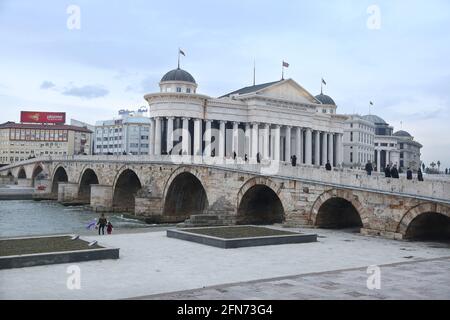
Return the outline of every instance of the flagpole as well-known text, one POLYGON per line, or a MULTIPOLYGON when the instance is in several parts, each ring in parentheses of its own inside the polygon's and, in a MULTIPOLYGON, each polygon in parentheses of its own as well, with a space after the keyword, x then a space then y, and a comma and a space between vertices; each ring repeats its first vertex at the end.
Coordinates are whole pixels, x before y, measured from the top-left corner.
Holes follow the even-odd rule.
POLYGON ((284 61, 282 61, 282 80, 284 80, 284 61))
POLYGON ((256 63, 254 58, 254 62, 253 77, 253 86, 257 85, 256 84, 256 63))
POLYGON ((180 50, 181 50, 179 47, 178 54, 178 69, 180 69, 180 50))

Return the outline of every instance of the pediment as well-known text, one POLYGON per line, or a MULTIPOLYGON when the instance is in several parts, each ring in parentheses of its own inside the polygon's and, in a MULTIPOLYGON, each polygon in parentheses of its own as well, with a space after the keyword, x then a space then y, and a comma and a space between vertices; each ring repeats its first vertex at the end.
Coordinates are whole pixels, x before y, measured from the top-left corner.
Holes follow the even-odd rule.
POLYGON ((265 88, 257 92, 259 95, 266 96, 272 98, 280 99, 298 102, 303 103, 320 103, 311 94, 292 79, 288 79, 280 82, 265 88))

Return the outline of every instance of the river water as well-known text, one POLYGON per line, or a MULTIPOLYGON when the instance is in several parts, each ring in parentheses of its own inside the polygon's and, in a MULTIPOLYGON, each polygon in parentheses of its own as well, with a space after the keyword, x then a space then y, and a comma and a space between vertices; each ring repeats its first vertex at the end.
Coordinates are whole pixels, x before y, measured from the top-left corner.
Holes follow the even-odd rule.
MULTIPOLYGON (((54 201, 45 201, 19 200, 17 201, 0 201, 0 237, 37 235, 58 234, 73 234, 73 233, 86 235, 90 234, 95 235, 99 230, 91 230, 87 229, 87 225, 95 219, 99 219, 99 214, 82 207, 66 207, 54 201)), ((112 214, 104 214, 114 227, 113 233, 116 231, 149 227, 145 223, 132 219, 123 218, 122 215, 117 213, 112 214)))

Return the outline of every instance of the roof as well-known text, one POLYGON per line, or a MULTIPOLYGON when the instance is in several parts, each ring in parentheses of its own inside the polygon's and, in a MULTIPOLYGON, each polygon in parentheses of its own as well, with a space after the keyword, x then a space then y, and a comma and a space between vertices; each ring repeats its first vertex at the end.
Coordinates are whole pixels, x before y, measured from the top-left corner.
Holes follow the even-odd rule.
POLYGON ((363 116, 363 118, 372 122, 376 124, 386 124, 387 126, 387 123, 381 118, 375 115, 367 115, 363 116))
POLYGON ((393 134, 394 136, 403 137, 412 137, 411 134, 408 133, 408 132, 401 130, 399 131, 398 131, 393 134))
POLYGON ((6 122, 2 124, 0 124, 0 129, 14 128, 21 129, 43 129, 64 130, 76 131, 81 132, 92 133, 92 131, 86 128, 70 125, 62 125, 54 124, 56 125, 40 124, 39 124, 17 123, 13 122, 6 122))
POLYGON ((196 82, 193 76, 188 72, 182 69, 178 68, 168 72, 162 77, 161 82, 173 81, 177 81, 190 82, 195 84, 196 82))
POLYGON ((224 95, 218 98, 231 97, 229 96, 234 95, 238 94, 238 95, 251 93, 256 92, 270 86, 278 83, 283 81, 285 80, 278 80, 280 81, 276 81, 262 84, 251 86, 245 87, 232 92, 224 95))
POLYGON ((329 96, 322 93, 321 94, 314 97, 322 103, 322 104, 331 105, 336 105, 333 99, 329 96))

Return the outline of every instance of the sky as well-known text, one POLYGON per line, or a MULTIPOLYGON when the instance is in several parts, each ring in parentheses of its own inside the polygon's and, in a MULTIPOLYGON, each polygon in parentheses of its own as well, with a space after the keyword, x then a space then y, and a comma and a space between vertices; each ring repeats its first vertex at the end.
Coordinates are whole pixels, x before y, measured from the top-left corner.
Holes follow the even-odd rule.
POLYGON ((176 67, 178 48, 182 48, 186 55, 181 61, 182 67, 192 74, 199 85, 198 92, 216 97, 253 83, 253 65, 255 60, 257 84, 281 79, 281 64, 283 60, 290 64, 284 77, 292 78, 314 95, 320 93, 321 78, 325 78, 324 92, 336 101, 339 113, 369 114, 369 100, 374 102, 371 113, 379 115, 396 129, 409 131, 423 146, 421 159, 427 164, 440 161, 443 167, 450 167, 450 0, 371 0, 308 1, 224 0, 163 1, 65 0, 0 0, 0 122, 19 121, 20 110, 57 111, 67 112, 67 117, 91 123, 115 117, 120 109, 135 109, 146 104, 144 94, 159 91, 158 82, 166 72, 176 67))

